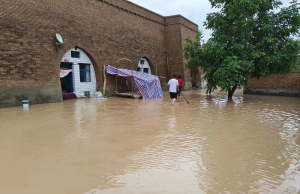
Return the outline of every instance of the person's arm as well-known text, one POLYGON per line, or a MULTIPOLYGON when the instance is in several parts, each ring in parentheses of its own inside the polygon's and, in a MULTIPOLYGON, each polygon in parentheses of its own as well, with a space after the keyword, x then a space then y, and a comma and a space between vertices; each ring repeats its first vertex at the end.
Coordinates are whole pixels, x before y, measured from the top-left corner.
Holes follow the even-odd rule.
POLYGON ((179 82, 177 80, 177 85, 176 88, 177 86, 177 91, 179 91, 179 82))
POLYGON ((170 81, 169 80, 167 85, 169 86, 170 85, 170 81))

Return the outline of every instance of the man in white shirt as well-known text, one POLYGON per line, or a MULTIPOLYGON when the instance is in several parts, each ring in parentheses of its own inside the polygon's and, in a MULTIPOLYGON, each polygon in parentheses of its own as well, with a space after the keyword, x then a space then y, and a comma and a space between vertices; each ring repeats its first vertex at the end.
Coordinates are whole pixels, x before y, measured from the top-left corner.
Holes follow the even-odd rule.
POLYGON ((179 84, 176 78, 178 77, 174 74, 172 79, 170 79, 168 83, 170 96, 172 104, 176 101, 177 97, 177 93, 179 86, 179 84))

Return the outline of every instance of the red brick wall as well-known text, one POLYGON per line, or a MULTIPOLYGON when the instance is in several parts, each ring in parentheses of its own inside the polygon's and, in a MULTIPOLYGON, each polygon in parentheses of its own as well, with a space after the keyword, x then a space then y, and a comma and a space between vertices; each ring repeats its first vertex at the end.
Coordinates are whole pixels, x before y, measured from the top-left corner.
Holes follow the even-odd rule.
MULTIPOLYGON (((201 83, 200 70, 202 69, 198 68, 195 68, 191 70, 185 68, 186 63, 187 61, 183 58, 184 77, 185 83, 185 89, 190 89, 193 87, 200 87, 201 83)), ((186 38, 191 38, 192 40, 196 40, 195 39, 196 34, 198 31, 194 29, 192 30, 186 26, 181 25, 181 39, 182 51, 186 45, 186 38)))
POLYGON ((247 88, 258 89, 275 89, 294 90, 300 90, 300 71, 298 70, 296 70, 291 73, 292 74, 284 75, 279 75, 275 74, 268 77, 262 78, 258 80, 256 79, 252 79, 247 87, 247 88))
POLYGON ((176 15, 174 16, 170 16, 165 18, 166 30, 167 52, 169 68, 169 79, 174 74, 181 75, 184 81, 184 89, 191 89, 192 77, 191 70, 186 70, 185 67, 186 62, 183 56, 183 49, 186 44, 185 39, 189 37, 193 39, 198 31, 198 26, 188 20, 184 18, 180 15, 176 15))
MULTIPOLYGON (((199 26, 180 16, 164 17, 130 2, 123 0, 87 0, 83 1, 73 0, 41 0, 37 1, 27 0, 1 0, 0 10, 0 87, 27 86, 60 86, 59 70, 61 59, 66 51, 77 46, 86 52, 90 57, 95 67, 97 80, 100 87, 103 83, 103 65, 111 65, 115 66, 118 59, 124 57, 132 59, 135 70, 141 57, 146 57, 150 64, 152 73, 165 78, 160 80, 166 83, 168 79, 167 56, 169 60, 170 73, 183 74, 183 63, 182 42, 188 36, 195 36, 199 26), (61 34, 65 44, 61 46, 55 46, 55 33, 61 34)), ((113 90, 114 80, 108 76, 108 90, 113 90)))
POLYGON ((166 41, 168 44, 166 45, 168 62, 167 63, 168 68, 169 72, 168 79, 172 78, 172 75, 175 74, 181 74, 183 73, 182 60, 181 38, 180 29, 180 24, 175 24, 177 25, 170 25, 165 27, 166 35, 166 41))
MULTIPOLYGON (((65 52, 71 48, 77 46, 81 47, 89 53, 96 63, 100 73, 102 70, 102 65, 107 64, 114 65, 119 58, 126 57, 131 59, 136 65, 141 57, 146 56, 156 65, 160 67, 165 65, 165 58, 164 25, 136 15, 105 3, 92 0, 86 1, 79 1, 65 0, 61 1, 51 0, 34 1, 26 0, 15 0, 17 1, 4 0, 0 7, 1 19, 0 38, 1 48, 0 61, 1 65, 0 74, 0 86, 41 85, 60 85, 59 72, 60 60, 65 52), (65 46, 55 48, 55 33, 60 33, 65 41, 65 46)), ((158 75, 166 76, 166 68, 158 68, 158 75)), ((159 19, 157 15, 145 11, 145 15, 153 15, 159 19)), ((101 80, 101 74, 99 74, 101 80)))

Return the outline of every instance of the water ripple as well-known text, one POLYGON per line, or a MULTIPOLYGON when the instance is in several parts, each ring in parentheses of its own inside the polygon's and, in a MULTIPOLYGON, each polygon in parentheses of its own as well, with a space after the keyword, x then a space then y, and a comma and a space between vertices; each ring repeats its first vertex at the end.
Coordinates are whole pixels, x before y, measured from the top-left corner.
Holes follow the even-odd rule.
POLYGON ((27 111, 20 107, 1 109, 0 114, 0 171, 4 176, 0 177, 0 193, 10 194, 15 193, 81 193, 88 194, 109 193, 240 193, 280 193, 297 194, 300 190, 300 129, 300 102, 299 98, 238 95, 229 101, 224 93, 217 93, 207 96, 201 91, 183 92, 190 104, 180 97, 174 106, 170 106, 169 99, 148 101, 119 98, 111 98, 104 102, 93 99, 81 99, 52 104, 31 106, 27 111))

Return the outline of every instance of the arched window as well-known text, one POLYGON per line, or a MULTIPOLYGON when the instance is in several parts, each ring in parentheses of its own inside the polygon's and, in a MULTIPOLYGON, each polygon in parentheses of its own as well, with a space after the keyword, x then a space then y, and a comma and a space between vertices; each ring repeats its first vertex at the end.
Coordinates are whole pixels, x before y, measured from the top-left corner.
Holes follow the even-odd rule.
POLYGON ((88 95, 95 95, 97 85, 96 81, 96 77, 94 67, 91 60, 87 54, 82 50, 78 48, 73 48, 67 51, 61 60, 61 85, 63 93, 74 93, 78 97, 83 97, 88 95), (66 72, 69 75, 62 75, 66 72))
POLYGON ((137 72, 138 71, 143 72, 151 75, 151 70, 150 66, 148 62, 145 58, 141 58, 138 64, 137 72))

